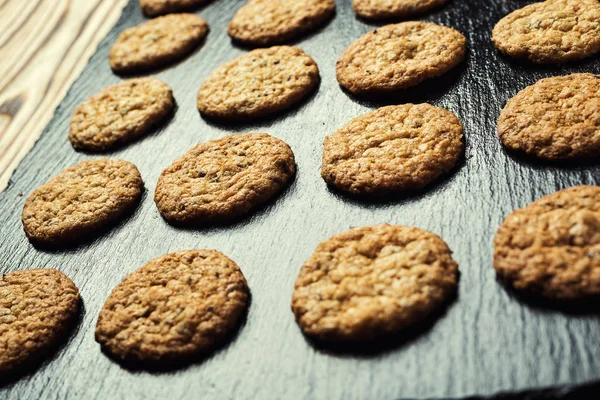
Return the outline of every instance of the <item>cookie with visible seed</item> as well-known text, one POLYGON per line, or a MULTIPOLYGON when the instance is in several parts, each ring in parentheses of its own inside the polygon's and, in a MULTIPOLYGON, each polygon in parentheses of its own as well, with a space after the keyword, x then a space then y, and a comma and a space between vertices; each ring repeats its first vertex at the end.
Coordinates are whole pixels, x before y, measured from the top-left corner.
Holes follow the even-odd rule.
POLYGON ((334 0, 302 0, 296 1, 274 0, 250 0, 236 12, 228 27, 228 33, 235 40, 248 45, 261 47, 284 43, 316 29, 321 26, 331 18, 336 10, 334 0))
POLYGON ((451 257, 452 252, 444 241, 435 234, 413 227, 386 225, 357 228, 338 234, 319 244, 310 259, 304 263, 295 284, 292 300, 292 310, 300 327, 306 335, 327 341, 366 341, 396 333, 423 320, 437 310, 456 293, 458 265, 451 257))
POLYGON ((379 19, 403 18, 426 12, 445 4, 447 0, 363 0, 353 0, 353 7, 357 15, 363 18, 376 20, 379 19))
POLYGON ((232 220, 248 214, 272 198, 289 184, 296 171, 294 155, 290 147, 283 141, 264 133, 249 133, 231 135, 195 146, 161 173, 156 189, 154 199, 162 216, 171 223, 201 225, 232 220))
POLYGON ((193 10, 210 2, 212 0, 140 0, 140 6, 145 15, 150 17, 154 17, 166 14, 177 13, 193 10))
POLYGON ((355 94, 364 94, 393 91, 410 87, 418 84, 425 80, 443 75, 463 61, 466 51, 466 39, 462 34, 454 29, 427 22, 415 22, 414 21, 384 26, 362 36, 345 50, 336 66, 337 80, 342 87, 355 94))
POLYGON ((406 104, 404 105, 384 107, 356 118, 333 134, 325 137, 322 164, 322 176, 325 181, 339 190, 356 195, 378 196, 403 191, 420 189, 454 168, 464 151, 462 124, 454 114, 444 109, 427 104, 406 104))
POLYGON ((297 47, 285 46, 277 46, 265 49, 256 49, 229 62, 223 64, 210 74, 199 89, 197 105, 200 112, 207 117, 223 119, 244 120, 269 115, 289 108, 298 103, 316 89, 320 79, 319 70, 314 60, 297 47))
POLYGON ((600 186, 577 186, 545 196, 529 205, 510 214, 499 227, 494 240, 494 266, 499 276, 517 290, 555 300, 577 300, 600 296, 600 186))
POLYGON ((75 321, 79 311, 80 296, 77 287, 66 275, 54 269, 33 269, 12 272, 0 275, 0 349, 0 380, 7 376, 14 376, 37 363, 63 340, 75 321))
POLYGON ((22 214, 22 221, 26 235, 34 244, 49 245, 72 245, 85 237, 90 236, 119 220, 132 211, 139 201, 143 191, 143 182, 138 170, 132 163, 121 160, 98 159, 80 162, 57 175, 34 191, 26 200, 22 214))
POLYGON ((600 52, 600 3, 596 0, 548 0, 528 5, 515 11, 501 19, 495 26, 492 33, 492 39, 496 47, 502 52, 517 59, 524 59, 531 62, 544 64, 555 63, 562 63, 579 60, 600 52))
POLYGON ((186 56, 199 46, 208 33, 208 25, 205 20, 193 14, 172 14, 159 17, 123 31, 119 36, 117 40, 110 50, 109 60, 112 70, 119 73, 129 73, 147 70, 166 66, 186 56))
POLYGON ((90 98, 76 109, 71 120, 70 126, 69 139, 73 147, 77 150, 97 152, 106 151, 132 141, 150 132, 153 127, 163 121, 173 112, 174 102, 171 88, 166 84, 155 78, 141 78, 126 81, 106 88, 90 98))
POLYGON ((144 366, 160 366, 165 364, 186 362, 212 350, 226 339, 238 325, 248 305, 249 290, 245 279, 238 265, 220 252, 213 250, 189 250, 176 252, 153 259, 126 277, 111 293, 100 312, 94 338, 114 359, 127 362, 142 362, 144 366))
POLYGON ((600 75, 582 73, 543 79, 521 91, 507 103, 500 115, 498 122, 498 133, 501 140, 506 147, 514 151, 521 152, 549 161, 587 159, 600 155, 600 75))

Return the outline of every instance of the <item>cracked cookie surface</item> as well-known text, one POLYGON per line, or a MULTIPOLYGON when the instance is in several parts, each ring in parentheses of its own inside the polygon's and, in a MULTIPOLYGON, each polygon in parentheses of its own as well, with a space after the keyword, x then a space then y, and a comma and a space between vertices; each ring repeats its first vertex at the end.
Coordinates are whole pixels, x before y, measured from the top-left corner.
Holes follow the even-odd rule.
POLYGON ((269 46, 282 43, 298 37, 321 26, 332 17, 335 10, 335 4, 333 0, 299 0, 294 1, 278 0, 251 0, 238 10, 229 24, 228 29, 229 35, 236 40, 245 44, 255 46, 269 46))
POLYGON ((292 307, 297 322, 306 335, 329 341, 364 341, 396 333, 424 319, 451 298, 456 291, 458 265, 451 257, 451 251, 443 240, 435 234, 413 227, 386 225, 357 228, 338 234, 319 244, 313 255, 303 266, 294 287, 292 307))
POLYGON ((66 275, 54 269, 33 269, 17 271, 0 275, 0 376, 15 374, 36 363, 62 340, 72 326, 78 313, 80 296, 77 287, 66 275))
POLYGON ((193 14, 172 14, 156 18, 136 26, 124 30, 110 50, 109 61, 112 69, 119 73, 129 73, 163 67, 176 61, 192 52, 202 41, 208 33, 208 25, 205 20, 193 14))
POLYGON ((600 186, 577 186, 545 196, 529 205, 510 214, 500 226, 494 240, 494 266, 499 276, 516 289, 556 300, 573 300, 600 295, 600 186))
POLYGON ((264 133, 249 133, 231 135, 195 146, 161 173, 157 186, 154 198, 159 211, 166 220, 173 223, 202 225, 207 223, 228 221, 246 215, 272 198, 289 184, 296 171, 294 155, 290 147, 283 141, 264 133))
POLYGON ((209 3, 212 0, 140 0, 140 6, 146 16, 154 17, 166 14, 182 12, 191 10, 209 3))
POLYGON ((317 88, 320 79, 318 67, 312 58, 296 47, 288 46, 277 46, 264 49, 256 49, 229 62, 223 64, 210 74, 199 89, 197 105, 200 112, 204 115, 215 118, 240 120, 265 116, 289 108, 300 101, 317 88))
POLYGON ((525 153, 543 159, 552 161, 590 158, 600 156, 600 75, 584 73, 543 79, 521 91, 507 103, 500 115, 498 122, 498 134, 504 145, 512 150, 525 153))
POLYGON ((157 124, 165 120, 173 112, 174 102, 171 88, 160 80, 153 78, 141 78, 126 81, 106 88, 90 98, 76 109, 71 120, 70 126, 69 139, 73 147, 78 150, 91 151, 105 151, 134 140, 148 133, 157 124))
POLYGON ((211 351, 234 331, 248 305, 249 290, 245 278, 236 263, 218 251, 212 250, 188 250, 175 252, 151 260, 142 267, 129 275, 113 290, 100 312, 95 333, 96 341, 115 358, 122 361, 142 362, 146 365, 183 362, 211 351))
POLYGON ((462 34, 454 29, 432 23, 411 21, 384 26, 362 36, 345 50, 336 66, 337 80, 342 87, 355 94, 363 94, 391 91, 414 86, 425 80, 442 75, 463 61, 466 51, 466 39, 462 34))
POLYGON ((98 159, 83 161, 65 170, 35 190, 26 200, 22 214, 22 221, 26 235, 33 243, 49 245, 69 245, 93 234, 121 218, 132 210, 140 200, 143 190, 143 182, 138 170, 132 163, 121 160, 98 159))
POLYGON ((596 0, 548 0, 542 2, 531 4, 515 11, 501 19, 494 28, 492 34, 492 39, 495 45, 501 52, 518 59, 525 59, 535 63, 561 63, 583 59, 600 51, 600 3, 596 0))
POLYGON ((428 11, 445 4, 448 0, 353 0, 353 7, 356 13, 361 17, 367 19, 377 19, 400 18, 411 16, 428 11))
POLYGON ((462 124, 454 114, 447 110, 424 103, 384 107, 356 118, 333 134, 325 137, 322 164, 322 177, 329 184, 340 190, 353 194, 374 196, 409 190, 418 190, 453 169, 464 151, 462 124))

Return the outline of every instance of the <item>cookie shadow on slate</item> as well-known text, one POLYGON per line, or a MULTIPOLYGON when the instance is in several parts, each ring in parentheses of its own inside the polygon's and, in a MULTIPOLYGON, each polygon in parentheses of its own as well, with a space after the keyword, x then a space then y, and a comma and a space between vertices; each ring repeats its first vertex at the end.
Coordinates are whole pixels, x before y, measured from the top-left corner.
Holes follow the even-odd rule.
POLYGON ((580 172, 595 167, 600 167, 600 159, 597 157, 579 158, 571 160, 556 160, 554 161, 541 159, 527 153, 514 150, 502 146, 505 153, 510 160, 525 167, 540 171, 552 169, 559 170, 580 172))
POLYGON ((532 84, 541 78, 587 72, 596 74, 600 73, 600 68, 598 67, 600 60, 600 53, 580 60, 557 64, 544 64, 534 63, 525 59, 519 59, 511 57, 503 53, 494 47, 496 54, 497 61, 505 64, 517 74, 525 73, 529 75, 533 72, 547 74, 547 76, 537 77, 532 84))
POLYGON ((245 132, 250 132, 254 129, 264 129, 283 119, 294 116, 303 111, 302 109, 316 97, 321 87, 322 77, 313 90, 297 102, 293 104, 289 107, 264 116, 257 117, 253 117, 246 119, 230 119, 215 117, 204 115, 198 111, 201 119, 207 124, 212 127, 226 130, 231 133, 242 133, 239 128, 243 128, 245 132))
POLYGON ((437 23, 438 18, 442 12, 445 12, 454 0, 449 0, 444 4, 440 5, 428 10, 418 12, 402 17, 393 17, 378 19, 371 19, 362 17, 354 12, 355 17, 361 22, 368 26, 376 28, 386 25, 410 21, 420 20, 437 23))
POLYGON ((509 297, 526 306, 536 311, 559 312, 567 315, 578 316, 600 316, 600 295, 577 300, 562 300, 545 298, 541 295, 516 290, 505 280, 497 275, 496 281, 505 290, 509 297))
MULTIPOLYGON (((321 24, 316 28, 299 36, 283 42, 271 45, 265 46, 258 46, 248 45, 242 42, 230 37, 232 46, 237 49, 245 51, 250 51, 255 49, 266 48, 274 46, 294 46, 302 48, 302 43, 310 40, 322 33, 337 16, 337 10, 334 10, 330 17, 321 24)), ((307 53, 309 56, 311 55, 307 53)))
POLYGON ((91 156, 98 155, 107 155, 118 153, 138 144, 149 138, 157 136, 165 132, 166 129, 173 120, 179 108, 179 107, 175 98, 173 98, 173 108, 171 111, 163 120, 156 122, 149 128, 148 133, 140 135, 132 140, 116 144, 114 147, 105 150, 95 151, 91 151, 83 149, 79 150, 74 150, 79 153, 91 156))
POLYGON ((40 243, 29 239, 29 243, 37 250, 47 253, 74 253, 92 247, 96 242, 100 241, 121 230, 141 212, 141 205, 146 199, 148 193, 144 186, 144 190, 137 203, 116 220, 97 230, 91 233, 81 236, 77 239, 67 244, 54 244, 40 243))
POLYGON ((62 352, 66 348, 70 345, 72 341, 78 334, 82 326, 85 314, 85 310, 83 298, 79 299, 79 308, 78 312, 68 324, 68 328, 57 339, 55 344, 37 357, 26 364, 13 373, 0 376, 0 389, 7 388, 17 383, 21 380, 32 376, 39 372, 44 373, 45 368, 51 368, 51 365, 62 352))
POLYGON ((326 184, 328 192, 339 200, 363 207, 370 208, 392 206, 411 202, 415 202, 444 189, 458 178, 458 173, 466 164, 467 157, 464 151, 456 164, 451 170, 443 174, 422 188, 414 190, 410 190, 378 196, 373 196, 358 194, 352 194, 342 191, 331 185, 326 184))
POLYGON ((458 87, 467 70, 468 61, 466 57, 461 63, 446 73, 438 77, 428 79, 416 85, 409 88, 370 94, 353 94, 341 86, 342 91, 350 97, 354 101, 361 105, 373 108, 377 108, 389 105, 394 105, 410 103, 431 103, 439 99, 453 89, 458 87))
MULTIPOLYGON (((458 290, 456 290, 439 308, 428 315, 421 321, 395 334, 377 338, 373 340, 365 342, 340 342, 324 341, 306 336, 304 336, 305 340, 318 351, 325 354, 339 357, 360 358, 371 358, 407 346, 416 341, 431 330, 441 318, 445 316, 447 312, 453 304, 457 303, 458 297, 458 290)), ((460 271, 458 274, 458 281, 460 281, 460 271)))
MULTIPOLYGON (((209 31, 196 47, 188 53, 178 55, 178 56, 170 61, 166 62, 155 67, 143 67, 130 71, 120 71, 118 72, 111 69, 113 74, 123 79, 130 79, 148 77, 157 75, 170 69, 178 67, 183 62, 194 57, 202 50, 206 43, 208 36, 211 34, 209 29, 209 31)), ((151 21, 149 19, 143 22, 151 21)))
POLYGON ((252 304, 252 294, 249 289, 247 305, 236 326, 227 335, 223 336, 213 348, 209 351, 195 354, 176 360, 168 360, 155 362, 123 360, 114 357, 100 345, 103 355, 123 368, 133 373, 147 372, 153 374, 165 374, 176 373, 182 370, 199 366, 217 354, 228 349, 237 339, 247 324, 249 314, 252 304))
POLYGON ((295 174, 290 180, 287 185, 266 202, 258 206, 247 213, 232 219, 221 221, 215 221, 203 223, 194 222, 190 223, 180 223, 170 222, 163 218, 168 225, 178 230, 191 231, 201 231, 206 232, 226 230, 242 228, 256 220, 267 218, 276 211, 279 202, 285 201, 286 198, 290 196, 295 189, 297 184, 298 166, 295 174))

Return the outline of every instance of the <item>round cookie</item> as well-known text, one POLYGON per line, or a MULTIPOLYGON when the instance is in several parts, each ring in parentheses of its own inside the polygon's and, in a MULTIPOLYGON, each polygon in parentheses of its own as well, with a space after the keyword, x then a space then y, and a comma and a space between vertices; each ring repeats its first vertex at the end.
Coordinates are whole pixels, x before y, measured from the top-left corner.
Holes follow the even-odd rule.
POLYGON ((574 300, 600 296, 600 186, 576 186, 544 197, 521 209, 515 211, 508 216, 499 228, 494 240, 494 266, 499 276, 516 289, 536 295, 555 300, 574 300))
POLYGON ((454 114, 444 109, 427 104, 407 104, 403 105, 384 107, 356 118, 333 134, 325 137, 322 164, 322 177, 330 185, 350 194, 375 196, 410 190, 418 190, 454 168, 464 150, 462 124, 454 114))
POLYGON ((220 252, 213 250, 189 250, 172 253, 153 259, 136 271, 130 274, 113 290, 100 312, 95 333, 96 341, 111 355, 120 361, 133 362, 143 362, 145 366, 184 362, 212 350, 224 340, 238 325, 242 316, 248 305, 249 290, 242 272, 234 262, 220 252))
POLYGON ((86 236, 91 235, 120 219, 134 208, 140 200, 143 190, 143 182, 138 170, 132 163, 121 160, 98 159, 83 161, 65 170, 35 190, 26 200, 22 214, 22 221, 26 235, 33 243, 45 245, 69 245, 77 242, 86 236))
POLYGON ((113 71, 120 73, 128 73, 147 70, 165 66, 191 53, 202 41, 208 33, 208 24, 202 19, 193 14, 172 14, 160 17, 127 29, 122 32, 115 43, 110 49, 109 58, 110 65, 113 71))
POLYGON ((596 0, 549 0, 528 5, 515 11, 501 19, 494 28, 492 34, 492 40, 498 49, 509 56, 519 59, 524 59, 536 63, 563 63, 583 59, 600 51, 600 3, 596 0))
POLYGON ((506 104, 500 115, 498 122, 498 133, 501 140, 507 148, 543 159, 552 161, 590 158, 600 156, 600 76, 586 73, 544 79, 522 90, 506 104))
POLYGON ((188 11, 206 4, 212 0, 140 0, 140 6, 145 15, 150 17, 154 17, 166 14, 188 11))
POLYGON ((411 22, 383 26, 362 36, 345 50, 336 66, 337 80, 342 87, 355 94, 364 94, 391 91, 410 87, 418 84, 427 79, 442 75, 463 61, 466 51, 466 39, 462 34, 454 29, 427 22, 411 22))
POLYGON ((298 37, 321 26, 333 16, 335 9, 334 0, 303 0, 297 1, 275 0, 250 0, 236 12, 228 27, 228 33, 235 40, 250 46, 269 46, 282 43, 298 37))
POLYGON ((423 320, 453 296, 456 290, 458 265, 451 257, 452 252, 441 238, 434 234, 417 228, 387 225, 357 228, 335 235, 327 241, 320 243, 312 256, 303 266, 295 284, 292 301, 292 310, 300 327, 306 335, 327 341, 364 341, 393 334, 423 320))
POLYGON ((72 326, 78 314, 80 297, 77 287, 66 275, 54 269, 33 269, 12 272, 0 275, 0 350, 0 377, 12 376, 20 372, 38 362, 62 340, 72 326))
POLYGON ((352 4, 356 14, 365 19, 378 19, 401 18, 408 17, 428 11, 445 4, 448 0, 353 0, 352 4))
POLYGON ((283 46, 278 46, 265 49, 256 49, 229 62, 223 64, 210 74, 199 89, 197 107, 203 115, 214 118, 241 120, 265 116, 291 107, 299 102, 316 88, 320 79, 319 70, 314 60, 297 47, 283 46))
POLYGON ((72 145, 77 150, 92 151, 106 151, 133 140, 148 133, 157 124, 163 121, 173 112, 174 102, 171 88, 160 80, 153 78, 141 78, 126 81, 119 84, 109 86, 83 103, 75 110, 70 125, 69 139, 72 145))
POLYGON ((296 169, 294 155, 290 147, 283 141, 264 133, 249 133, 231 135, 195 146, 161 173, 156 189, 154 199, 162 216, 171 223, 204 225, 208 223, 228 221, 246 215, 272 198, 286 186, 295 174, 296 169))

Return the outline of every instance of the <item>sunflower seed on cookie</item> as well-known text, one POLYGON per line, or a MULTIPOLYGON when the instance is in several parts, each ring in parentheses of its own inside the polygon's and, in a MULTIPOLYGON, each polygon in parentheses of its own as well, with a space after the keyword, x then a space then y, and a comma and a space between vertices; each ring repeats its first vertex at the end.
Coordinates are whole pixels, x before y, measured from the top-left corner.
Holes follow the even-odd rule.
POLYGON ((507 103, 500 115, 498 122, 498 134, 503 144, 511 150, 528 154, 549 161, 589 159, 600 155, 600 76, 587 73, 580 73, 543 79, 521 91, 507 103))
POLYGON ((123 31, 110 49, 109 60, 112 69, 119 73, 128 73, 148 70, 166 66, 188 55, 198 46, 206 36, 209 28, 205 20, 193 14, 172 14, 159 17, 123 31))
POLYGON ((77 287, 66 275, 54 269, 30 269, 0 274, 0 349, 0 377, 12 376, 17 374, 39 362, 43 357, 63 340, 74 322, 79 311, 80 296, 77 287))
POLYGON ((209 3, 212 0, 140 0, 140 6, 145 15, 152 17, 156 17, 162 15, 174 13, 178 13, 191 10, 209 3))
POLYGON ((304 263, 295 284, 292 300, 292 310, 301 329, 307 335, 325 341, 365 341, 391 335, 410 327, 428 317, 450 299, 456 293, 458 265, 451 257, 452 252, 444 241, 435 234, 414 227, 396 226, 387 224, 353 229, 334 236, 318 245, 313 255, 304 263))
POLYGON ((232 61, 224 63, 211 73, 201 86, 198 93, 197 105, 200 112, 205 116, 222 119, 243 120, 264 116, 287 109, 298 103, 316 89, 320 79, 319 70, 314 60, 297 47, 285 46, 277 46, 264 49, 257 49, 238 57, 232 61))
POLYGON ((298 0, 294 1, 278 0, 250 0, 236 12, 228 27, 228 33, 233 39, 248 45, 260 47, 284 43, 316 29, 321 26, 332 17, 335 11, 335 5, 334 0, 298 0))
POLYGON ((529 205, 510 214, 499 227, 494 240, 494 267, 500 277, 517 290, 555 300, 578 300, 600 296, 600 186, 576 186, 545 196, 529 205))
POLYGON ((26 235, 34 244, 51 245, 71 245, 88 236, 92 235, 119 220, 132 211, 139 201, 143 191, 143 182, 138 170, 132 163, 121 160, 98 159, 83 161, 63 171, 35 190, 26 200, 22 214, 22 221, 26 235))
POLYGON ((171 88, 166 84, 155 78, 140 78, 126 81, 106 88, 90 98, 76 109, 71 120, 70 126, 69 139, 73 147, 78 150, 97 152, 109 150, 136 139, 150 132, 153 127, 166 119, 174 109, 174 101, 171 88))
POLYGON ((333 134, 325 137, 322 164, 322 177, 330 185, 342 191, 356 195, 378 196, 403 191, 421 189, 442 175, 452 170, 464 152, 463 128, 461 123, 453 113, 444 109, 427 104, 406 104, 397 106, 387 106, 357 117, 333 134))
POLYGON ((171 253, 151 260, 139 269, 129 275, 113 290, 100 311, 95 332, 95 340, 116 360, 128 362, 142 362, 144 366, 159 366, 169 363, 177 364, 189 361, 213 350, 234 331, 248 306, 249 290, 245 279, 238 265, 220 252, 213 250, 188 250, 171 253))
POLYGON ((547 0, 528 5, 515 11, 501 19, 495 26, 492 33, 492 39, 496 47, 503 53, 517 59, 523 59, 536 63, 562 63, 579 60, 600 52, 600 3, 596 0, 547 0))
POLYGON ((362 18, 375 20, 380 19, 403 18, 426 12, 445 4, 448 0, 353 0, 352 4, 355 11, 362 18))
POLYGON ((188 224, 203 225, 208 223, 229 221, 248 214, 272 198, 289 184, 296 171, 294 155, 290 147, 283 141, 265 133, 231 134, 220 139, 199 144, 190 150, 161 173, 156 189, 154 200, 161 214, 167 221, 178 224, 188 224))
POLYGON ((355 94, 365 94, 398 90, 414 86, 427 79, 437 77, 447 72, 463 61, 466 51, 466 39, 462 34, 454 29, 427 22, 416 22, 412 21, 384 26, 362 36, 346 49, 337 63, 336 68, 337 80, 342 87, 355 94))

